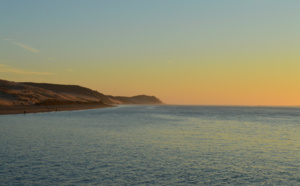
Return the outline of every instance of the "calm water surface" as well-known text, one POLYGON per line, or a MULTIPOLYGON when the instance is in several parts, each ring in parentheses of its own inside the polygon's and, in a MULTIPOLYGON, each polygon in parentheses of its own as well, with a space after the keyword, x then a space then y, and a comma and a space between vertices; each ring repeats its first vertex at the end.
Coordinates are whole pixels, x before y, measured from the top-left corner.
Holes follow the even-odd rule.
POLYGON ((0 116, 0 185, 165 185, 300 185, 300 108, 231 107, 195 106, 122 106, 120 107, 79 111, 0 116))

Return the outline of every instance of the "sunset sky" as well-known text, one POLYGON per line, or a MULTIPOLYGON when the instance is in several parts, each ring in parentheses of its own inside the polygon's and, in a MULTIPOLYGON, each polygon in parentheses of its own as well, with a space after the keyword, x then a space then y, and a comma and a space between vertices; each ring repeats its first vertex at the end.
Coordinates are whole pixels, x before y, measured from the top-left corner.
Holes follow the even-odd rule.
POLYGON ((1 0, 0 5, 0 79, 22 82, 26 81, 81 85, 108 95, 132 96, 141 94, 154 95, 169 104, 230 105, 300 105, 300 0, 253 0, 249 1, 227 0, 95 0, 53 0, 49 1, 33 0, 1 0))

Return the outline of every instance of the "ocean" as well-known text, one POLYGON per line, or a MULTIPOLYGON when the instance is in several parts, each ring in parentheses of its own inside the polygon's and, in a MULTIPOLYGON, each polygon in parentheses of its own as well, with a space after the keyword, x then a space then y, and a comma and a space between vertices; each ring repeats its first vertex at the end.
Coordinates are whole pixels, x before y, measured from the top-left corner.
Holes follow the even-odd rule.
POLYGON ((300 107, 248 107, 226 106, 197 106, 151 105, 149 106, 122 106, 110 108, 86 110, 0 116, 0 185, 300 185, 300 107))

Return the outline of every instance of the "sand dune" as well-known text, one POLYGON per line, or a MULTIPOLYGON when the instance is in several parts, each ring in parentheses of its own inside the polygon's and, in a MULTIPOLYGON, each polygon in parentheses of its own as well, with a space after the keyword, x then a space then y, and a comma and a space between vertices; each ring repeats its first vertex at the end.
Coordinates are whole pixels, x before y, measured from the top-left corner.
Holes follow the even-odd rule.
POLYGON ((108 96, 93 90, 83 87, 76 85, 63 85, 43 83, 20 83, 9 81, 4 80, 0 80, 0 113, 6 111, 10 110, 11 113, 14 110, 19 110, 18 113, 22 113, 25 107, 33 112, 36 110, 41 110, 45 111, 50 110, 57 110, 58 106, 66 110, 70 109, 75 110, 78 108, 84 109, 85 108, 92 108, 105 107, 109 106, 113 104, 162 104, 162 102, 157 98, 153 96, 140 95, 131 97, 113 96, 108 96), (47 108, 42 107, 47 105, 47 108), (50 106, 52 106, 51 109, 49 110, 50 106))

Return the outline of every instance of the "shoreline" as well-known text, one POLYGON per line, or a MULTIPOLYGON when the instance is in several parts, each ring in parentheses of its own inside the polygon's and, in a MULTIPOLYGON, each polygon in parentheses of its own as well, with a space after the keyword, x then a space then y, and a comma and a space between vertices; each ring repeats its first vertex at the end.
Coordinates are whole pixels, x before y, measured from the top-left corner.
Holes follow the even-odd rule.
POLYGON ((77 105, 36 105, 16 106, 0 106, 0 115, 22 114, 36 113, 49 112, 69 111, 78 110, 82 110, 93 109, 102 108, 115 107, 111 105, 99 104, 79 104, 77 105))

